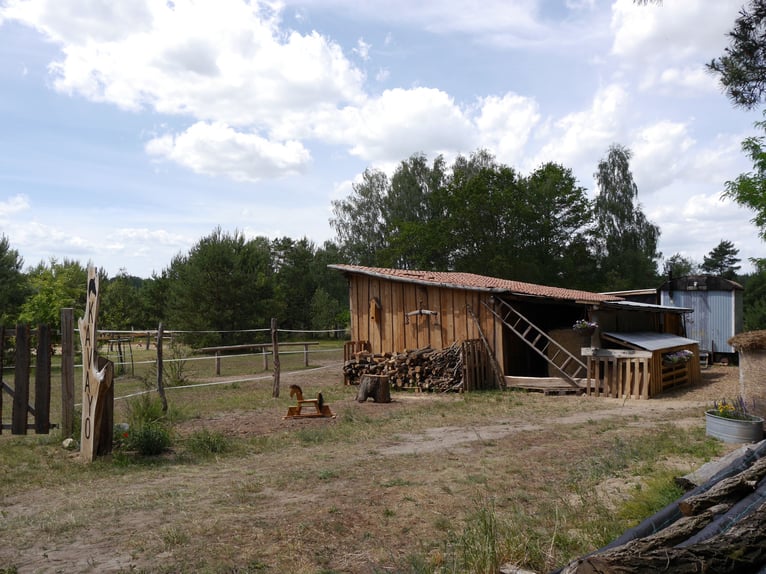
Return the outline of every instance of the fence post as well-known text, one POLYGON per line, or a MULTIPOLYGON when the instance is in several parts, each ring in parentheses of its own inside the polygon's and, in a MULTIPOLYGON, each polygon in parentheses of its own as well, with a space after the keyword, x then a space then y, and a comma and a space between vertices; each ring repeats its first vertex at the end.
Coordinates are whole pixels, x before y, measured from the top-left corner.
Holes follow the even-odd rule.
POLYGON ((38 434, 48 434, 50 429, 51 376, 51 345, 50 326, 43 324, 39 324, 37 332, 37 349, 35 379, 35 432, 38 434))
POLYGON ((3 395, 5 390, 4 388, 5 384, 3 380, 4 365, 5 347, 5 327, 0 325, 0 434, 2 434, 2 430, 3 426, 2 422, 3 402, 3 395))
POLYGON ((14 396, 12 414, 12 434, 27 434, 27 413, 29 397, 29 364, 30 360, 29 339, 29 329, 28 325, 18 324, 16 327, 16 344, 14 378, 14 396))
POLYGON ((272 348, 274 369, 273 374, 274 381, 273 382, 273 389, 272 394, 273 398, 278 398, 280 389, 280 363, 278 346, 277 322, 276 318, 271 318, 271 330, 272 348))
POLYGON ((62 308, 61 313, 61 344, 62 348, 61 365, 61 419, 62 437, 67 438, 72 436, 74 423, 74 308, 62 308))
POLYGON ((104 399, 101 414, 95 418, 100 422, 100 427, 97 436, 97 441, 95 445, 95 454, 99 456, 104 456, 110 454, 112 450, 114 436, 114 364, 104 357, 100 356, 97 359, 97 367, 99 371, 104 373, 104 380, 106 387, 103 393, 104 399))
POLYGON ((163 413, 166 413, 168 409, 167 399, 165 393, 163 377, 163 342, 164 328, 161 321, 158 328, 157 341, 157 387, 162 403, 162 407, 163 413))

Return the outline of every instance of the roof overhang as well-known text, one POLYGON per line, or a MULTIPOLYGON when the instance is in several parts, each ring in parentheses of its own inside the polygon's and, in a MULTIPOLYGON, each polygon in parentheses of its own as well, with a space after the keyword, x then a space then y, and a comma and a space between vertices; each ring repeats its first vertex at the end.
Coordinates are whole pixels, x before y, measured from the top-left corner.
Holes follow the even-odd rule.
POLYGON ((631 301, 607 301, 601 303, 602 306, 632 311, 644 311, 663 312, 680 314, 689 313, 695 311, 691 308, 643 303, 631 301))

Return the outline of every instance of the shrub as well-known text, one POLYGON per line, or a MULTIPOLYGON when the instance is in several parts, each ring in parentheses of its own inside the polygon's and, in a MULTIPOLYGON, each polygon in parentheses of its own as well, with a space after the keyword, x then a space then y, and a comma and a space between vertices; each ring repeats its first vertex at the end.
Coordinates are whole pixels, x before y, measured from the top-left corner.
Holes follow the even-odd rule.
POLYGON ((153 423, 166 420, 165 414, 162 409, 162 404, 159 398, 148 393, 144 393, 135 397, 130 398, 127 403, 127 414, 129 426, 132 428, 142 426, 147 423, 153 423))
POLYGON ((148 456, 153 456, 163 453, 171 444, 171 439, 169 430, 163 423, 157 422, 149 422, 137 427, 132 428, 128 431, 124 441, 124 445, 126 449, 135 451, 141 455, 148 456))

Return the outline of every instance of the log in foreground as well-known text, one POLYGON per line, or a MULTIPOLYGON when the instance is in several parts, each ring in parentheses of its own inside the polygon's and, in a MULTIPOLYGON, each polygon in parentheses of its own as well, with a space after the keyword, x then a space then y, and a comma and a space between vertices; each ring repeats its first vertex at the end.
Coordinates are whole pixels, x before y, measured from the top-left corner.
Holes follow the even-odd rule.
POLYGON ((724 574, 747 574, 759 572, 766 561, 766 538, 763 534, 766 524, 766 504, 763 505, 734 525, 727 531, 701 542, 683 548, 675 547, 659 547, 646 551, 642 544, 629 544, 604 553, 584 558, 572 563, 562 570, 562 574, 635 574, 651 572, 665 572, 677 574, 707 573, 724 574))

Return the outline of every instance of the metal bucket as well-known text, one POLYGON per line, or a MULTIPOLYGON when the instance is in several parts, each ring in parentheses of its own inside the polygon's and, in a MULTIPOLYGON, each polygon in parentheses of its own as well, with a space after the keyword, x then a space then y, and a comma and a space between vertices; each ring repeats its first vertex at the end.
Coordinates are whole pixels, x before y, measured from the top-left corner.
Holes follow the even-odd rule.
POLYGON ((763 437, 763 425, 764 419, 760 417, 753 417, 753 420, 740 420, 727 418, 718 416, 706 411, 706 435, 714 437, 728 443, 751 443, 760 441, 763 437))

